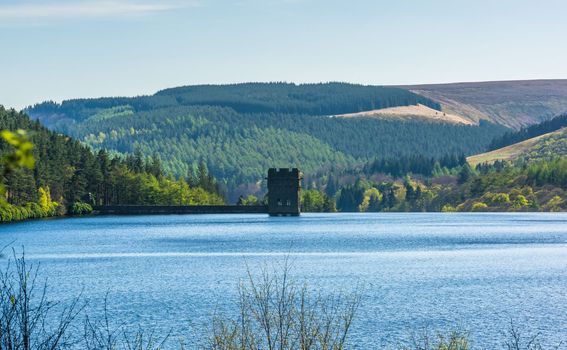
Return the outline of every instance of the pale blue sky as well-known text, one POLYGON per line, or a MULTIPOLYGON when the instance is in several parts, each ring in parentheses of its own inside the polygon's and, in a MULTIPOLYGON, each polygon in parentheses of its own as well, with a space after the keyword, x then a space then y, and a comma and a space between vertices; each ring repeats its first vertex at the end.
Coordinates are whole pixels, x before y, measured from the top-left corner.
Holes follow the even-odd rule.
POLYGON ((390 0, 336 0, 0 0, 0 104, 17 109, 46 99, 59 100, 78 97, 149 94, 163 88, 189 84, 255 81, 279 81, 302 82, 341 81, 369 84, 399 84, 545 78, 567 78, 567 0, 390 0))

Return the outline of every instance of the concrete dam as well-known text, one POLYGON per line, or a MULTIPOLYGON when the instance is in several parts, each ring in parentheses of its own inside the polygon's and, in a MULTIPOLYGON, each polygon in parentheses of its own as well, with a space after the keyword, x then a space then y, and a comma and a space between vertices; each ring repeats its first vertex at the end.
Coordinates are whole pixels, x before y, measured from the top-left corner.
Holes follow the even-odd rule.
POLYGON ((96 214, 103 215, 152 215, 175 214, 268 214, 272 216, 296 216, 300 215, 300 197, 302 174, 297 168, 270 168, 268 171, 267 184, 268 182, 268 205, 262 205, 247 206, 243 205, 112 205, 94 206, 93 208, 96 214))

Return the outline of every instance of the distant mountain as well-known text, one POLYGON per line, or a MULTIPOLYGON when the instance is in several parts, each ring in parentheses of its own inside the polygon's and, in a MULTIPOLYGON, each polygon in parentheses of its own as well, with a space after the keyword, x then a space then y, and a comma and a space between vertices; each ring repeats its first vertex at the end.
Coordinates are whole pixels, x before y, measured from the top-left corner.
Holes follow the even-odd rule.
POLYGON ((450 155, 472 154, 484 151, 494 137, 504 134, 509 129, 493 123, 456 123, 442 118, 449 118, 435 101, 401 88, 332 83, 323 84, 247 83, 248 84, 188 86, 164 90, 150 96, 68 100, 60 104, 46 101, 25 110, 31 117, 39 120, 50 128, 74 136, 95 149, 106 149, 121 153, 133 153, 136 149, 148 156, 155 154, 160 156, 167 172, 182 176, 194 172, 199 161, 204 161, 214 176, 225 182, 229 189, 245 186, 247 193, 262 180, 268 167, 299 167, 307 173, 313 173, 325 167, 348 167, 378 158, 405 156, 420 154, 435 157, 450 155), (415 106, 429 117, 402 118, 395 113, 403 106, 413 111, 415 106), (368 118, 364 116, 336 117, 340 115, 389 109, 382 117, 368 118))
POLYGON ((475 122, 486 120, 516 129, 550 119, 557 115, 567 112, 567 80, 530 80, 526 81, 503 81, 421 85, 401 86, 401 87, 428 98, 440 104, 442 111, 463 117, 475 122))
POLYGON ((493 163, 498 160, 513 161, 520 159, 529 162, 544 160, 552 160, 559 157, 567 156, 567 128, 563 128, 558 130, 525 140, 499 149, 466 158, 471 165, 475 165, 483 163, 493 163))
POLYGON ((118 112, 122 113, 151 111, 163 108, 197 106, 212 106, 228 108, 240 114, 255 113, 272 113, 306 115, 326 115, 350 113, 383 108, 421 104, 439 110, 441 105, 427 98, 396 87, 369 86, 341 83, 310 84, 270 83, 242 83, 225 85, 202 85, 188 86, 166 89, 149 96, 127 97, 113 97, 93 99, 78 99, 65 101, 60 104, 49 102, 40 103, 26 110, 33 118, 38 119, 47 127, 63 128, 69 123, 81 123, 92 117, 99 121, 105 118, 104 114, 113 108, 124 109, 110 111, 113 117, 118 112))

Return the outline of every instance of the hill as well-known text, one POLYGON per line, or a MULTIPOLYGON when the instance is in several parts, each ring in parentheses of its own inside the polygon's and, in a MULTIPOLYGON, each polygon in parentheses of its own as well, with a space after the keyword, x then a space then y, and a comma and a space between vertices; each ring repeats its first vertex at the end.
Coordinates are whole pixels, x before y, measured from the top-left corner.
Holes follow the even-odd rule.
POLYGON ((83 122, 92 117, 100 121, 107 117, 103 114, 110 109, 113 117, 134 112, 152 111, 157 109, 186 106, 212 106, 228 108, 240 114, 253 113, 274 113, 308 115, 322 115, 351 113, 375 109, 421 104, 440 110, 439 104, 431 100, 403 89, 393 87, 369 86, 341 83, 309 84, 271 83, 242 83, 225 85, 201 85, 177 87, 163 90, 149 96, 127 97, 113 97, 93 99, 79 99, 64 101, 60 104, 49 102, 40 103, 26 110, 34 119, 39 119, 46 127, 64 128, 67 123, 83 122), (111 110, 116 107, 120 110, 111 110))
POLYGON ((525 140, 499 149, 466 158, 470 164, 474 166, 478 164, 486 163, 490 164, 500 160, 507 161, 523 160, 527 162, 531 162, 541 160, 551 160, 563 156, 567 156, 567 127, 562 129, 525 140))
POLYGON ((417 105, 394 107, 378 109, 354 113, 337 115, 336 117, 349 118, 375 118, 407 120, 417 120, 446 123, 470 125, 475 124, 470 120, 461 116, 446 113, 418 103, 417 105))
POLYGON ((442 110, 447 113, 462 116, 475 123, 481 120, 486 120, 516 129, 526 126, 539 123, 560 114, 567 112, 567 80, 529 80, 527 81, 506 81, 416 85, 401 86, 401 87, 430 99, 440 104, 442 110))
POLYGON ((283 167, 298 166, 309 174, 325 167, 347 167, 373 159, 418 154, 437 157, 453 154, 473 154, 483 151, 494 137, 503 134, 507 129, 501 126, 485 122, 475 125, 431 122, 427 120, 402 120, 398 118, 328 118, 334 115, 405 106, 425 106, 432 111, 439 110, 439 105, 434 101, 400 88, 356 85, 339 83, 297 85, 282 83, 248 83, 250 84, 190 86, 164 90, 150 96, 70 100, 60 103, 46 102, 27 109, 30 116, 43 122, 51 129, 76 137, 95 149, 106 149, 120 153, 132 153, 138 149, 145 155, 159 154, 167 172, 182 177, 194 172, 199 161, 205 161, 212 174, 232 189, 244 184, 249 192, 264 177, 266 168, 276 166, 283 167))
POLYGON ((533 125, 516 130, 508 132, 501 136, 494 139, 489 146, 489 150, 494 150, 535 137, 558 130, 564 127, 567 127, 567 114, 563 114, 552 119, 533 125))
MULTIPOLYGON (((1 180, 6 192, 4 197, 0 198, 0 222, 50 216, 63 215, 67 212, 78 214, 88 212, 94 204, 218 204, 224 201, 218 193, 213 179, 202 168, 200 177, 189 185, 184 179, 176 180, 165 176, 158 157, 147 158, 137 155, 124 158, 109 157, 106 151, 100 151, 95 154, 88 147, 69 137, 50 131, 24 114, 11 110, 7 110, 0 106, 0 130, 9 130, 14 132, 19 129, 24 129, 33 145, 34 169, 18 168, 14 169, 0 165, 1 180)), ((13 152, 13 147, 5 141, 0 141, 0 158, 4 159, 6 155, 13 152)))

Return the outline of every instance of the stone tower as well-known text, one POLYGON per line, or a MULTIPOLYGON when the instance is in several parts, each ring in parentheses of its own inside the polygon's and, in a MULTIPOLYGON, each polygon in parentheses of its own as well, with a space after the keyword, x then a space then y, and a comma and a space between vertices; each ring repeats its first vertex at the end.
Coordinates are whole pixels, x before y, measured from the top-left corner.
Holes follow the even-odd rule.
POLYGON ((300 213, 300 196, 302 173, 296 168, 270 168, 268 171, 268 211, 271 216, 298 216, 300 213))

